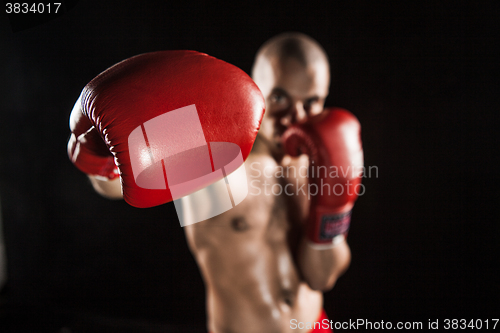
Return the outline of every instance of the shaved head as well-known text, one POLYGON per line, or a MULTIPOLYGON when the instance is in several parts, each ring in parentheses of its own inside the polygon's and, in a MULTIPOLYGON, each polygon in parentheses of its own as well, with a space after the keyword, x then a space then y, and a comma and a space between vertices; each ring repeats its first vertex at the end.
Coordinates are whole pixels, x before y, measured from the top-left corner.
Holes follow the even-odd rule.
POLYGON ((270 39, 264 43, 257 53, 252 71, 252 76, 257 85, 264 84, 269 75, 270 67, 274 65, 274 67, 288 63, 294 60, 305 69, 308 67, 319 63, 324 66, 329 75, 329 62, 325 51, 315 40, 305 34, 289 32, 278 35, 270 39))
POLYGON ((263 119, 260 133, 269 140, 273 142, 280 142, 281 134, 292 124, 304 121, 309 117, 316 115, 322 112, 325 100, 328 94, 330 81, 330 73, 328 57, 323 49, 315 40, 308 36, 300 33, 284 33, 270 39, 258 50, 252 70, 252 77, 260 89, 266 101, 266 112, 263 119))

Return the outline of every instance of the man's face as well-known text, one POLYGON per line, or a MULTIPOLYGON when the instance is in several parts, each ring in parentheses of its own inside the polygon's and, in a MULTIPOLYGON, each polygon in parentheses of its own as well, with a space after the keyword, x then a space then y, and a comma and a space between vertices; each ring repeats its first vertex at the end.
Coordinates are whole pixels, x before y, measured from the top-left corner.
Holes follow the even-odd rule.
POLYGON ((261 82, 260 87, 266 100, 266 111, 262 121, 260 133, 269 140, 274 143, 279 144, 283 132, 291 125, 304 122, 310 117, 318 114, 323 111, 325 100, 328 94, 329 84, 329 70, 327 64, 323 62, 317 62, 306 67, 302 66, 296 59, 291 59, 281 63, 276 59, 271 59, 266 67, 267 72, 265 76, 265 82, 261 82))

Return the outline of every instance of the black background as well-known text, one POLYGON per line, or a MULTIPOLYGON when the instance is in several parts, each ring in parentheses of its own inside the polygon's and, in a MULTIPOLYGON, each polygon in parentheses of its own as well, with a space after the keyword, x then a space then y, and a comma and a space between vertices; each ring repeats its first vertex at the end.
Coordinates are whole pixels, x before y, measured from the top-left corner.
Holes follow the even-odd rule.
POLYGON ((349 108, 361 121, 366 166, 376 166, 379 173, 363 180, 367 191, 356 203, 349 239, 353 257, 351 267, 325 298, 325 307, 332 320, 421 321, 450 318, 484 319, 500 317, 498 205, 500 201, 498 166, 499 61, 500 1, 463 1, 375 2, 367 1, 241 2, 221 3, 177 1, 157 2, 81 1, 53 20, 23 30, 18 19, 1 14, 0 25, 1 43, 0 194, 10 282, 2 293, 1 332, 162 332, 166 331, 203 332, 205 319, 204 286, 171 204, 149 209, 136 209, 123 202, 106 200, 94 193, 85 176, 70 163, 66 154, 69 114, 84 85, 104 69, 130 56, 155 50, 192 49, 218 57, 250 73, 254 55, 264 41, 282 31, 299 31, 310 35, 323 45, 331 60, 332 82, 327 105, 349 108))

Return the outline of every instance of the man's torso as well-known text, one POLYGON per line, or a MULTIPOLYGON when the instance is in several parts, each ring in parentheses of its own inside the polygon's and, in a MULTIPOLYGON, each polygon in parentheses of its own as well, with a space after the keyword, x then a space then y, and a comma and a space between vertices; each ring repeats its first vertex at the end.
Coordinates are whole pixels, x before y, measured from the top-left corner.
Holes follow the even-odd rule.
POLYGON ((207 290, 207 304, 210 330, 217 332, 290 332, 290 319, 296 319, 300 322, 314 322, 321 312, 322 294, 312 290, 301 280, 301 274, 296 265, 293 251, 297 249, 304 212, 307 205, 301 197, 284 195, 284 187, 288 182, 287 178, 275 176, 280 167, 274 158, 270 155, 262 141, 257 140, 255 147, 245 164, 249 187, 249 193, 246 199, 236 207, 211 219, 185 227, 186 237, 204 278, 207 290))

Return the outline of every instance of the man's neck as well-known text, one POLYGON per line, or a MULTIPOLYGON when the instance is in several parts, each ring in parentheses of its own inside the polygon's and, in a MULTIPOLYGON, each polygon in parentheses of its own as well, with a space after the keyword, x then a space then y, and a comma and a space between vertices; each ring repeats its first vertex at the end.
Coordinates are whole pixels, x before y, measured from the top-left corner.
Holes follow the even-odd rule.
POLYGON ((252 149, 252 154, 263 154, 272 156, 279 164, 285 154, 279 144, 277 144, 269 140, 261 134, 257 134, 257 136, 252 149))

